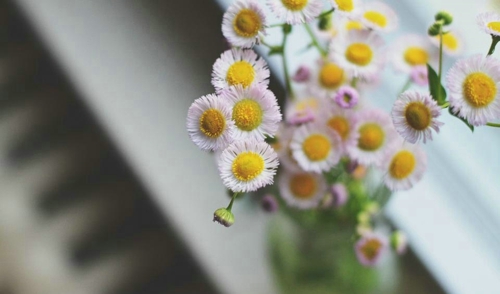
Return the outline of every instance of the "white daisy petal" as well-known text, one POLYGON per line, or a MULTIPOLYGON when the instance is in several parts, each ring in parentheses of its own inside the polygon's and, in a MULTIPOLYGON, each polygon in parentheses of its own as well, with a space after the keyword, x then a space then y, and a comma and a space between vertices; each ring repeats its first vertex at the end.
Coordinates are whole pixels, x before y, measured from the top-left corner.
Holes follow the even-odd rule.
MULTIPOLYGON (((452 28, 446 29, 447 33, 443 35, 443 52, 451 56, 458 56, 462 54, 465 50, 465 43, 464 39, 460 33, 456 30, 452 28)), ((431 43, 434 44, 438 49, 440 45, 440 36, 435 36, 431 38, 431 43)))
POLYGON ((408 34, 401 37, 395 41, 388 56, 390 57, 392 64, 396 71, 408 74, 410 74, 415 67, 422 66, 426 66, 426 64, 433 64, 438 58, 438 50, 432 45, 427 36, 424 36, 412 34, 408 34))
POLYGON ((245 48, 250 48, 260 41, 261 34, 265 35, 265 28, 267 24, 265 14, 263 9, 259 3, 253 0, 239 0, 230 5, 223 17, 222 28, 222 32, 224 36, 233 46, 245 48))
POLYGON ((330 2, 335 10, 334 14, 337 14, 341 16, 353 17, 357 14, 359 13, 361 1, 357 0, 331 0, 330 2))
POLYGON ((325 179, 321 174, 309 173, 302 171, 285 171, 279 175, 278 183, 281 196, 289 206, 301 209, 311 209, 317 207, 327 191, 327 185, 325 179))
POLYGON ((384 176, 384 181, 388 188, 393 191, 400 190, 407 190, 413 187, 416 183, 420 181, 426 171, 427 165, 427 157, 419 145, 413 145, 399 142, 392 145, 389 149, 384 159, 382 168, 385 173, 384 176))
POLYGON ((476 21, 480 29, 489 34, 493 36, 500 36, 500 14, 499 14, 495 12, 484 12, 477 15, 476 21))
POLYGON ((307 23, 311 21, 321 14, 323 7, 323 0, 267 0, 267 4, 274 13, 280 20, 292 25, 304 23, 307 23))
POLYGON ((364 4, 361 10, 361 21, 367 28, 378 31, 385 32, 389 32, 393 31, 397 28, 398 24, 398 19, 397 15, 391 7, 382 2, 375 1, 364 4))
POLYGON ((324 99, 332 99, 342 85, 349 81, 349 77, 342 67, 337 64, 333 62, 320 60, 318 69, 313 71, 313 73, 308 85, 311 93, 319 98, 324 99))

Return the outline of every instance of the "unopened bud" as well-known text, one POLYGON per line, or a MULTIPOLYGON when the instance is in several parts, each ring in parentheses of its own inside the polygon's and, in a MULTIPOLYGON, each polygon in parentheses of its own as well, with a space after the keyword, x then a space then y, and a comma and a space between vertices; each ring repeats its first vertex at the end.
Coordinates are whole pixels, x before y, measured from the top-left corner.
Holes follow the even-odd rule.
POLYGON ((330 30, 332 27, 332 19, 331 14, 328 14, 323 16, 319 19, 318 28, 323 31, 330 30))
POLYGON ((440 34, 442 27, 442 23, 440 22, 435 22, 428 30, 428 34, 431 36, 438 36, 440 34))
POLYGON ((349 197, 349 193, 345 185, 341 183, 337 183, 333 185, 332 185, 330 189, 332 195, 334 200, 333 205, 338 208, 344 205, 347 201, 349 197))
POLYGON ((408 244, 406 235, 403 232, 399 231, 395 231, 391 236, 390 242, 391 244, 392 249, 398 254, 403 254, 406 252, 408 244))
POLYGON ((225 208, 219 208, 221 209, 217 209, 214 213, 214 217, 212 221, 217 222, 225 226, 225 227, 229 227, 234 224, 234 216, 231 211, 230 211, 225 208))
POLYGON ((451 24, 453 20, 453 16, 448 12, 444 11, 439 11, 435 16, 435 20, 438 21, 442 21, 444 25, 449 25, 451 24))
POLYGON ((278 210, 279 206, 278 202, 275 197, 271 194, 268 194, 264 196, 261 201, 261 206, 264 211, 270 213, 276 212, 278 210))

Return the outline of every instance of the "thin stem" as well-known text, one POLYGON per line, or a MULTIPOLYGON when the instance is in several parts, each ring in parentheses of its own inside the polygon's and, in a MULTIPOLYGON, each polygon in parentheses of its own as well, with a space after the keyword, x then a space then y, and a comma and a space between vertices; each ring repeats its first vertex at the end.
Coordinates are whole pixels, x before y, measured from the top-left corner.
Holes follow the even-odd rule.
POLYGON ((496 37, 492 35, 492 42, 489 49, 487 56, 492 55, 494 52, 497 44, 500 40, 500 38, 498 37, 496 37))
POLYGON ((335 8, 331 8, 331 9, 325 12, 321 13, 318 17, 318 18, 322 18, 329 15, 330 14, 334 12, 335 8))
POLYGON ((265 46, 269 48, 269 49, 273 49, 275 47, 271 45, 266 42, 262 39, 260 41, 260 44, 265 46))
MULTIPOLYGON (((443 54, 443 33, 442 28, 441 26, 439 33, 440 38, 439 57, 439 68, 438 75, 439 87, 441 87, 442 72, 443 54)), ((438 88, 437 95, 437 101, 441 101, 441 92, 440 88, 438 88)))
POLYGON ((409 89, 412 83, 412 79, 410 78, 408 78, 408 79, 403 86, 400 92, 400 94, 404 92, 409 89))
POLYGON ((268 26, 268 28, 271 28, 282 27, 286 24, 276 24, 268 26))
POLYGON ((228 206, 226 209, 230 212, 231 212, 234 201, 238 195, 240 193, 238 192, 234 192, 234 193, 228 206))
POLYGON ((288 66, 286 55, 286 48, 285 50, 287 40, 288 38, 288 32, 284 32, 284 35, 282 45, 282 53, 281 53, 283 61, 283 68, 285 77, 285 81, 286 89, 291 99, 294 100, 295 96, 292 88, 290 76, 288 66))
POLYGON ((487 123, 486 125, 491 127, 500 128, 500 123, 487 123))
POLYGON ((448 108, 450 104, 449 102, 446 102, 440 105, 442 109, 448 108))
POLYGON ((320 45, 309 24, 305 23, 304 26, 310 37, 311 37, 313 46, 315 46, 323 57, 326 57, 328 52, 320 46, 320 45))

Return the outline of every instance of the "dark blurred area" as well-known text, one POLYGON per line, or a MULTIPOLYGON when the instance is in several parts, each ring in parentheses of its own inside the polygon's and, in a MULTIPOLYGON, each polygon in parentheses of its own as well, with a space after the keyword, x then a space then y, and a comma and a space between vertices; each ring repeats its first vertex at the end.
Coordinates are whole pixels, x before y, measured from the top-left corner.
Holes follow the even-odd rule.
POLYGON ((120 155, 107 138, 61 72, 14 4, 9 1, 0 1, 0 179, 2 186, 0 201, 0 294, 106 293, 126 294, 165 293, 214 293, 213 289, 183 245, 176 237, 120 155))

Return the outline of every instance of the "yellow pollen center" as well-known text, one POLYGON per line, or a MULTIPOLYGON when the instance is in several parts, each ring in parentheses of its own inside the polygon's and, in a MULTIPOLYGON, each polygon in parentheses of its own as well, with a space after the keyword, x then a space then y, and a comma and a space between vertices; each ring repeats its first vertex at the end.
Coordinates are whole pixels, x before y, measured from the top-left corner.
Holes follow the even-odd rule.
POLYGON ((262 25, 261 20, 259 16, 255 11, 248 9, 242 9, 236 16, 234 19, 233 24, 234 31, 240 36, 245 37, 253 37, 257 35, 262 25))
POLYGON ((373 56, 373 52, 371 48, 367 44, 361 43, 352 43, 347 49, 345 53, 346 58, 351 62, 355 64, 360 66, 364 66, 368 65, 371 61, 373 56))
POLYGON ((227 81, 230 86, 241 85, 246 88, 253 83, 255 76, 255 71, 252 65, 245 61, 238 61, 231 65, 228 70, 226 78, 227 81))
POLYGON ((496 21, 494 22, 489 22, 487 25, 488 28, 496 32, 500 33, 500 22, 496 21))
POLYGON ((246 131, 251 131, 261 125, 263 113, 261 107, 258 102, 250 99, 244 99, 239 101, 234 105, 232 113, 232 119, 237 127, 241 130, 246 131))
POLYGON ((449 49, 453 51, 457 50, 457 49, 459 45, 458 39, 450 32, 451 33, 444 34, 443 37, 443 45, 449 49))
POLYGON ((418 47, 409 47, 404 53, 404 58, 406 62, 412 66, 420 65, 424 65, 428 62, 429 58, 427 51, 422 48, 418 47))
POLYGON ((347 31, 354 30, 362 30, 363 28, 362 22, 356 21, 349 20, 349 22, 348 20, 345 26, 345 28, 347 31))
POLYGON ((366 258, 371 261, 372 260, 377 256, 382 246, 382 244, 379 240, 375 239, 369 239, 360 249, 362 253, 365 257, 366 258))
POLYGON ((292 177, 290 184, 290 189, 295 197, 304 200, 309 199, 315 195, 317 189, 317 185, 316 180, 312 175, 308 174, 297 174, 292 177))
POLYGON ((300 101, 295 104, 295 109, 298 111, 304 111, 308 109, 315 110, 319 109, 318 108, 318 103, 319 103, 318 99, 311 97, 312 98, 307 98, 300 101))
POLYGON ((368 11, 364 13, 364 18, 382 28, 385 28, 387 25, 387 20, 386 16, 376 11, 368 11))
POLYGON ((223 115, 219 110, 215 109, 209 109, 204 111, 199 120, 199 126, 202 133, 208 137, 213 138, 217 138, 222 134, 225 129, 226 123, 225 119, 223 115))
POLYGON ((301 10, 307 5, 308 1, 309 0, 281 0, 281 1, 286 8, 293 11, 297 11, 301 10))
POLYGON ((253 152, 243 152, 238 155, 234 160, 232 164, 232 173, 238 180, 247 182, 252 180, 261 174, 264 170, 264 160, 261 155, 253 152))
POLYGON ((330 141, 323 135, 317 134, 313 134, 304 140, 302 147, 303 151, 309 160, 314 161, 320 161, 326 159, 332 147, 330 141))
POLYGON ((354 5, 353 0, 335 0, 335 2, 337 5, 339 10, 343 11, 350 12, 354 9, 354 5))
POLYGON ((463 89, 465 100, 472 106, 477 108, 486 106, 490 104, 495 98, 497 93, 497 87, 495 82, 492 78, 485 74, 480 72, 476 72, 468 75, 465 80, 463 84, 463 89))
POLYGON ((322 86, 333 89, 338 87, 343 83, 344 77, 344 71, 334 63, 327 63, 321 68, 319 76, 319 81, 322 86))
POLYGON ((397 153, 393 158, 390 164, 389 168, 389 172, 392 177, 399 180, 404 179, 410 175, 414 170, 416 166, 416 160, 414 154, 408 151, 404 150, 397 153))
POLYGON ((414 129, 420 131, 425 129, 430 126, 432 116, 429 108, 420 102, 412 102, 406 107, 405 112, 405 117, 408 124, 414 129))
POLYGON ((345 117, 337 116, 338 117, 333 117, 328 120, 328 126, 337 132, 344 141, 348 136, 349 134, 350 125, 349 122, 345 117))
POLYGON ((372 123, 367 123, 361 127, 359 132, 360 136, 358 140, 358 147, 366 151, 374 151, 380 148, 384 141, 385 137, 384 133, 382 129, 378 124, 372 123))

